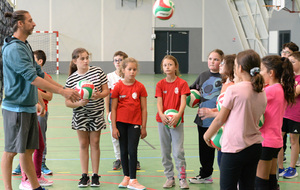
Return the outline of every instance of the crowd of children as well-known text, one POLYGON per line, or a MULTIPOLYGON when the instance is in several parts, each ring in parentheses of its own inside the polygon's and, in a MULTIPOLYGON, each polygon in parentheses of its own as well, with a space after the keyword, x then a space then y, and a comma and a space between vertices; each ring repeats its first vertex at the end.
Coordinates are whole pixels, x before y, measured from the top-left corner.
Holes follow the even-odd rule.
MULTIPOLYGON (((194 83, 190 85, 180 77, 178 61, 173 55, 166 55, 161 61, 161 70, 166 76, 156 84, 155 97, 157 101, 157 111, 156 118, 161 149, 162 164, 167 181, 161 186, 165 188, 175 187, 175 175, 172 157, 174 158, 180 189, 189 189, 189 183, 213 183, 212 177, 215 152, 211 142, 212 137, 223 126, 221 149, 218 153, 218 161, 220 169, 220 189, 242 189, 272 190, 279 189, 277 174, 288 179, 298 176, 295 166, 299 166, 300 104, 300 53, 297 45, 291 42, 283 45, 282 56, 270 55, 262 58, 253 50, 246 50, 234 55, 226 55, 218 48, 208 54, 208 70, 200 74, 194 83), (190 94, 190 89, 197 89, 201 95, 201 101, 194 121, 198 130, 200 170, 198 175, 187 180, 184 146, 184 112, 186 105, 186 99, 190 94), (289 168, 283 169, 284 154, 287 134, 289 134, 291 146, 291 159, 289 168), (225 93, 220 111, 216 110, 216 102, 220 93, 225 93), (176 113, 170 118, 165 112, 171 109, 176 113), (259 126, 260 118, 264 116, 264 124, 259 126)), ((2 105, 5 131, 5 148, 1 164, 5 188, 11 189, 10 173, 17 174, 22 173, 20 189, 34 189, 41 190, 43 186, 50 186, 54 182, 44 178, 42 174, 52 174, 45 164, 47 119, 47 104, 52 98, 52 93, 58 93, 64 96, 66 106, 73 109, 71 128, 77 132, 80 149, 80 160, 82 175, 77 187, 99 187, 100 141, 101 130, 106 128, 105 116, 111 118, 110 127, 116 160, 113 164, 113 170, 122 169, 124 177, 118 187, 142 190, 147 188, 137 181, 136 170, 141 168, 137 157, 139 140, 147 137, 147 91, 144 85, 135 79, 139 69, 138 61, 121 51, 116 52, 113 57, 116 70, 106 76, 101 68, 90 65, 89 52, 83 48, 78 48, 73 51, 69 69, 69 75, 63 88, 41 69, 46 60, 45 53, 40 50, 33 52, 26 40, 36 25, 27 11, 18 11, 12 14, 7 14, 6 17, 13 18, 16 25, 13 36, 6 38, 3 50, 5 91, 6 95, 2 105), (90 80, 95 88, 90 99, 80 99, 78 92, 74 90, 80 80, 90 80), (11 166, 13 157, 20 152, 20 165, 13 172, 11 166), (15 81, 21 81, 18 86, 29 93, 22 97, 22 90, 10 88, 15 81), (92 172, 91 181, 88 173, 89 160, 91 160, 92 172), (25 60, 26 67, 18 66, 19 59, 25 60), (14 52, 22 53, 22 58, 15 59, 14 52), (20 129, 13 131, 11 125, 21 125, 20 129), (21 120, 18 124, 17 114, 21 109, 21 120), (24 29, 22 23, 16 21, 23 21, 29 26, 24 29), (31 160, 34 149, 34 161, 31 160)))
MULTIPOLYGON (((220 49, 214 49, 208 56, 208 71, 201 73, 194 83, 188 87, 187 82, 180 78, 179 69, 179 64, 176 58, 170 55, 165 56, 161 63, 161 70, 167 76, 156 84, 155 96, 157 100, 157 112, 156 119, 158 123, 158 130, 161 147, 162 163, 167 180, 162 188, 172 188, 175 184, 172 155, 174 159, 180 188, 185 189, 189 188, 186 178, 186 164, 183 145, 184 141, 184 111, 186 104, 186 98, 190 93, 190 89, 197 89, 201 94, 201 103, 197 112, 195 122, 198 127, 200 170, 197 176, 189 179, 189 183, 213 183, 212 176, 215 151, 211 144, 210 140, 220 127, 224 125, 224 132, 222 138, 222 149, 218 153, 218 162, 220 169, 220 189, 243 189, 247 188, 254 189, 278 189, 276 174, 277 170, 277 159, 280 149, 283 145, 283 135, 290 132, 291 142, 291 164, 289 168, 285 169, 283 177, 292 178, 298 175, 295 168, 299 151, 299 134, 294 131, 299 131, 296 108, 298 104, 297 98, 300 90, 297 85, 300 63, 300 53, 296 51, 290 54, 288 58, 281 58, 277 56, 267 56, 261 59, 259 55, 253 50, 242 51, 236 55, 225 55, 220 49), (216 107, 217 97, 221 92, 225 94, 221 110, 217 112, 216 107), (179 112, 169 118, 164 112, 169 109, 174 109, 179 112), (265 122, 261 128, 257 125, 262 115, 264 115, 265 122), (176 129, 171 129, 164 125, 175 125, 182 118, 176 129), (233 139, 231 131, 235 131, 233 139)), ((133 58, 128 58, 126 53, 119 51, 114 54, 114 64, 117 70, 108 74, 108 81, 110 92, 110 98, 106 96, 106 116, 111 112, 111 130, 116 159, 113 169, 123 168, 124 180, 119 184, 120 188, 126 187, 134 189, 146 189, 143 185, 139 184, 136 178, 137 160, 137 150, 139 139, 147 136, 146 128, 147 116, 147 92, 144 86, 135 79, 138 69, 138 62, 133 58)), ((87 101, 83 104, 79 104, 75 107, 86 107, 87 101)))
MULTIPOLYGON (((188 86, 187 82, 180 78, 179 64, 176 58, 170 55, 165 56, 161 63, 161 70, 167 76, 157 83, 155 93, 157 100, 157 115, 158 129, 164 173, 167 179, 162 188, 172 188, 175 184, 172 157, 173 156, 181 189, 188 189, 184 148, 184 111, 186 104, 186 98, 190 93, 190 89, 197 89, 201 94, 201 103, 197 112, 195 120, 198 129, 200 170, 197 176, 189 179, 189 183, 213 183, 212 177, 215 151, 211 144, 210 140, 220 127, 224 125, 224 132, 222 138, 222 149, 218 153, 218 162, 220 169, 220 189, 227 189, 277 189, 277 158, 279 152, 279 175, 289 179, 298 176, 295 166, 297 162, 299 150, 299 134, 300 130, 299 121, 298 96, 300 89, 298 85, 300 73, 300 52, 296 51, 289 54, 288 58, 273 55, 262 58, 253 50, 247 50, 234 55, 226 55, 218 48, 208 54, 208 71, 202 72, 192 85, 188 86), (283 152, 283 138, 286 133, 290 133, 291 145, 291 163, 289 168, 282 170, 283 152), (220 112, 216 108, 217 97, 220 93, 224 93, 224 100, 220 112), (174 109, 178 111, 171 119, 163 112, 169 109, 174 109), (258 122, 262 114, 266 118, 263 126, 259 129, 258 122), (171 129, 164 125, 175 125, 182 118, 176 129, 171 129), (233 139, 231 131, 235 131, 233 139)), ((80 147, 80 161, 83 174, 77 187, 100 186, 98 170, 99 170, 100 150, 99 143, 101 130, 106 128, 105 116, 112 120, 110 124, 112 139, 116 160, 113 164, 114 171, 123 168, 124 180, 119 184, 120 188, 143 189, 147 188, 137 182, 136 171, 139 167, 137 156, 139 140, 147 136, 146 126, 147 120, 147 91, 143 84, 135 79, 139 69, 138 61, 133 58, 128 58, 127 54, 119 50, 113 55, 113 60, 116 70, 106 76, 100 67, 89 66, 89 52, 83 48, 78 48, 73 51, 69 74, 65 87, 74 89, 79 80, 85 79, 92 81, 96 87, 90 100, 81 99, 77 102, 66 100, 66 106, 73 109, 72 129, 77 130, 80 147), (89 147, 91 158, 93 175, 91 181, 88 175, 89 147)), ((40 184, 44 186, 52 185, 52 181, 46 179, 37 172, 40 184)), ((30 187, 30 183, 24 174, 20 188, 30 187)), ((45 103, 52 98, 52 94, 42 96, 45 103)), ((40 169, 42 161, 42 152, 38 164, 34 164, 40 169)), ((40 121, 45 126, 47 119, 43 117, 44 121, 40 121)), ((285 46, 282 54, 288 54, 285 46)), ((40 153, 44 147, 40 145, 40 153)), ((42 137, 45 137, 45 127, 44 131, 42 137)))

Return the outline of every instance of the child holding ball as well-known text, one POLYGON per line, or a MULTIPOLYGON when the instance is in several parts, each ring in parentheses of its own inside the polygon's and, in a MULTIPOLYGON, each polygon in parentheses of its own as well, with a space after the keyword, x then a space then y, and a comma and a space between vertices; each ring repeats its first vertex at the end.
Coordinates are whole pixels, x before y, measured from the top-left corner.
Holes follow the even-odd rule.
POLYGON ((222 156, 220 170, 220 189, 237 189, 237 184, 240 189, 254 189, 256 172, 257 166, 261 153, 262 146, 261 143, 263 139, 261 136, 258 125, 260 118, 265 111, 267 100, 265 92, 263 90, 264 82, 263 77, 259 74, 261 61, 259 56, 254 50, 247 50, 239 53, 235 60, 235 66, 234 70, 236 75, 242 81, 227 88, 223 103, 220 111, 207 130, 204 135, 203 138, 207 145, 212 146, 210 140, 214 134, 218 131, 221 126, 225 123, 222 139, 222 156))
POLYGON ((67 107, 73 108, 72 130, 73 129, 77 131, 80 147, 80 158, 82 173, 82 177, 77 187, 87 187, 90 183, 90 179, 88 175, 89 151, 89 146, 91 149, 91 154, 92 170, 93 172, 91 186, 96 187, 100 186, 98 173, 100 157, 100 150, 99 145, 101 130, 106 128, 106 125, 104 117, 104 99, 109 93, 106 76, 101 68, 89 65, 89 54, 87 50, 83 48, 78 48, 73 51, 70 66, 69 75, 65 87, 74 89, 79 81, 83 80, 83 79, 91 81, 94 85, 95 89, 90 100, 82 99, 77 102, 72 102, 68 100, 65 101, 67 107))
POLYGON ((147 93, 146 89, 142 83, 138 82, 135 78, 138 71, 138 62, 133 58, 125 58, 119 67, 121 75, 124 79, 117 82, 111 95, 112 100, 111 113, 112 131, 114 139, 119 139, 120 145, 121 156, 124 179, 119 185, 120 188, 126 188, 138 190, 142 190, 146 187, 140 184, 139 184, 136 178, 137 150, 140 138, 142 139, 147 136, 146 128, 147 118, 147 93))
POLYGON ((180 188, 184 189, 188 189, 189 187, 186 180, 186 161, 185 161, 183 144, 184 142, 184 136, 183 121, 184 111, 186 104, 186 96, 190 95, 190 90, 187 82, 180 78, 179 77, 179 64, 176 58, 170 55, 166 55, 163 59, 161 64, 161 68, 166 76, 166 77, 158 82, 156 86, 156 91, 155 96, 157 99, 157 106, 158 112, 156 116, 156 120, 158 123, 159 136, 161 145, 162 163, 165 169, 164 172, 167 178, 167 180, 163 186, 163 188, 170 188, 175 186, 174 172, 173 169, 174 167, 172 161, 171 152, 173 152, 173 156, 175 161, 176 168, 178 172, 178 178, 180 181, 180 188), (169 109, 174 109, 179 112, 172 117, 170 119, 164 112, 169 109), (164 125, 168 125, 172 126, 177 124, 181 117, 181 122, 173 129, 169 129, 164 125))
POLYGON ((199 145, 199 156, 201 167, 198 175, 190 179, 189 178, 189 182, 195 184, 200 184, 204 183, 207 184, 211 184, 213 181, 212 177, 214 160, 215 154, 215 149, 210 147, 205 143, 203 139, 203 135, 206 131, 210 125, 214 118, 203 118, 199 116, 199 112, 204 108, 216 108, 216 102, 221 90, 222 86, 222 81, 221 76, 219 72, 219 66, 223 59, 224 55, 223 51, 219 49, 215 49, 209 53, 208 58, 208 66, 209 70, 201 73, 195 81, 190 87, 190 89, 194 89, 198 90, 201 94, 201 103, 199 106, 198 112, 194 121, 195 124, 197 124, 199 145))

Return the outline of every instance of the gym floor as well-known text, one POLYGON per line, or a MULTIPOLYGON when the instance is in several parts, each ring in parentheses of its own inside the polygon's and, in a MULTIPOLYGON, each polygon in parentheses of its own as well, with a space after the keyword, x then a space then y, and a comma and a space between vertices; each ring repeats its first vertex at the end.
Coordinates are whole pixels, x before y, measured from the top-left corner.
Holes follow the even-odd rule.
MULTIPOLYGON (((81 169, 79 157, 79 145, 76 131, 71 129, 72 109, 66 107, 64 103, 64 98, 59 95, 54 95, 52 100, 49 104, 49 113, 47 137, 47 165, 53 172, 53 176, 46 176, 46 178, 54 181, 54 185, 45 189, 66 190, 71 190, 78 189, 77 185, 81 176, 81 169)), ((158 135, 157 124, 155 117, 157 111, 156 106, 156 100, 154 97, 156 83, 164 77, 163 75, 138 75, 137 79, 145 85, 148 93, 147 103, 148 107, 148 116, 147 131, 148 135, 145 140, 141 140, 139 145, 138 158, 141 164, 141 170, 137 171, 137 178, 140 184, 144 185, 150 190, 163 189, 162 186, 166 179, 163 172, 164 169, 161 163, 160 145, 158 135)), ((99 189, 109 190, 118 189, 118 184, 122 181, 123 177, 122 170, 112 171, 112 166, 114 159, 114 153, 110 135, 109 125, 106 129, 101 132, 100 144, 101 154, 99 175, 101 175, 100 181, 101 185, 99 189)), ((200 165, 198 153, 198 137, 196 125, 193 122, 197 109, 185 108, 185 122, 184 126, 185 138, 184 146, 187 165, 187 177, 190 178, 198 175, 200 165)), ((213 178, 213 184, 190 184, 190 190, 215 190, 219 189, 219 168, 215 159, 213 178)), ((280 189, 298 190, 300 186, 300 176, 288 180, 279 178, 280 189)), ((4 142, 2 114, 0 114, 0 141, 1 157, 4 147, 4 142)), ((198 75, 182 75, 181 78, 185 79, 189 85, 193 83, 198 75)), ((52 75, 53 79, 62 84, 66 82, 67 75, 52 75)), ((13 189, 18 189, 20 182, 21 176, 12 176, 13 189)), ((13 161, 13 169, 17 166, 19 159, 18 154, 13 161)), ((287 153, 287 162, 284 166, 288 167, 290 156, 290 151, 288 148, 287 153)), ((0 189, 4 189, 2 178, 2 174, 0 172, 0 189)), ((176 185, 173 189, 180 189, 178 180, 176 180, 176 185)), ((87 189, 98 189, 89 187, 87 189)), ((175 171, 176 176, 178 171, 175 171)))

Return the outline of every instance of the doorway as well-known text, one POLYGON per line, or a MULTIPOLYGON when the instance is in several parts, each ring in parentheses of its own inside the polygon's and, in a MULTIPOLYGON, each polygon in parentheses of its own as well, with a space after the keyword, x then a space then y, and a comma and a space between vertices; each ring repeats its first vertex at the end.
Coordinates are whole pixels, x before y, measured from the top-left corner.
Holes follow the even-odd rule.
POLYGON ((291 32, 290 30, 286 30, 284 31, 279 31, 279 42, 278 47, 279 45, 278 50, 280 51, 278 51, 280 56, 281 56, 282 46, 283 44, 291 42, 291 32))
POLYGON ((155 74, 159 74, 162 73, 161 68, 161 62, 164 56, 167 55, 173 55, 178 60, 179 64, 179 69, 180 73, 184 74, 188 73, 189 69, 189 64, 188 60, 189 54, 189 32, 187 31, 155 31, 156 36, 155 43, 155 54, 154 58, 155 64, 154 68, 155 70, 155 74))

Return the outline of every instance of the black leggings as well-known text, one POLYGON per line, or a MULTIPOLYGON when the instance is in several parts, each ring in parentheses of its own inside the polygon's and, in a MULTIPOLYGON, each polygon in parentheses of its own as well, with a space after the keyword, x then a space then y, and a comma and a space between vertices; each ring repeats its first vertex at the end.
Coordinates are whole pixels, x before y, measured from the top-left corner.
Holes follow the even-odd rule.
POLYGON ((121 160, 123 171, 124 176, 130 176, 130 179, 136 179, 136 175, 137 155, 137 150, 139 142, 141 131, 140 126, 138 125, 129 124, 127 123, 117 122, 116 124, 119 131, 120 135, 119 139, 121 156, 121 160))
POLYGON ((200 167, 199 175, 203 178, 205 178, 211 176, 213 172, 213 167, 215 155, 215 148, 212 148, 207 145, 203 138, 204 133, 206 132, 208 128, 202 127, 198 125, 198 131, 199 149, 199 156, 200 162, 202 167, 200 167))
POLYGON ((255 144, 248 147, 237 153, 225 153, 223 152, 221 161, 220 176, 220 184, 221 190, 237 190, 237 185, 239 182, 239 190, 254 190, 255 186, 255 181, 257 165, 262 151, 262 144, 255 144))

